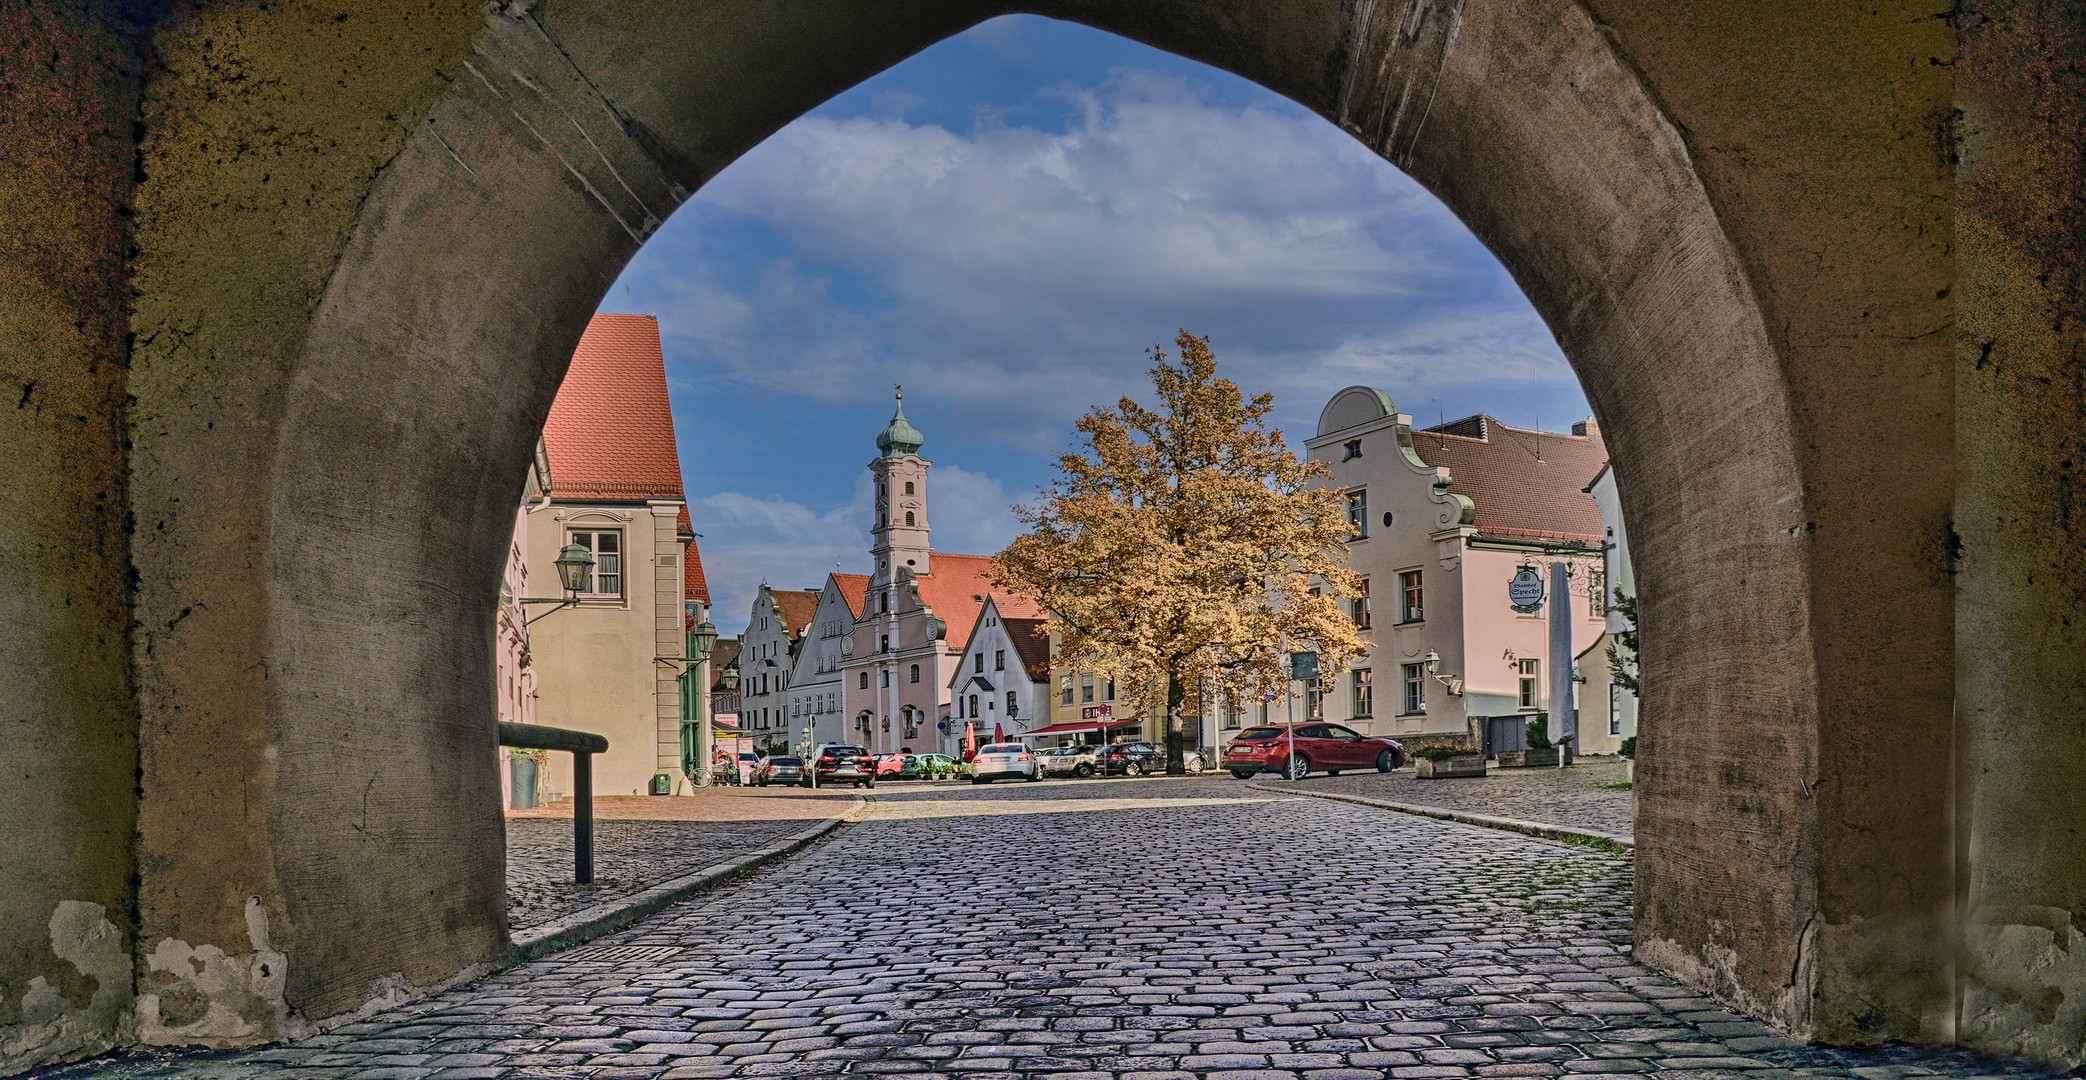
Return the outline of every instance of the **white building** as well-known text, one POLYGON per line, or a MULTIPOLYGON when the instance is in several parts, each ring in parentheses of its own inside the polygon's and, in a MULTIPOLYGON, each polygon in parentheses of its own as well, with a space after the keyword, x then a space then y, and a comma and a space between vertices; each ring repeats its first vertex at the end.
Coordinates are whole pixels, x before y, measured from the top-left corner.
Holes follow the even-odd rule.
POLYGON ((870 579, 869 575, 829 574, 818 599, 808 632, 800 644, 791 671, 788 709, 792 748, 808 751, 820 744, 848 741, 847 726, 843 716, 842 662, 852 646, 851 634, 864 605, 870 579))
POLYGON ((1611 752, 1619 748, 1622 740, 1636 736, 1638 696, 1614 683, 1609 656, 1611 646, 1621 655, 1619 635, 1630 628, 1627 619, 1613 603, 1616 592, 1634 597, 1636 590, 1619 497, 1612 470, 1605 466, 1586 489, 1601 509, 1605 578, 1609 590, 1605 634, 1576 659, 1581 680, 1581 745, 1590 752, 1611 752))
POLYGON ((817 591, 776 590, 763 583, 753 601, 739 656, 740 733, 753 739, 757 747, 792 742, 790 692, 796 656, 811 627, 821 594, 817 591))
POLYGON ((979 740, 1013 738, 1051 725, 1050 695, 1051 670, 1049 638, 1041 633, 1045 620, 1037 617, 1002 617, 999 598, 987 597, 969 640, 957 655, 949 685, 951 691, 950 730, 959 734, 966 723, 975 725, 979 740))

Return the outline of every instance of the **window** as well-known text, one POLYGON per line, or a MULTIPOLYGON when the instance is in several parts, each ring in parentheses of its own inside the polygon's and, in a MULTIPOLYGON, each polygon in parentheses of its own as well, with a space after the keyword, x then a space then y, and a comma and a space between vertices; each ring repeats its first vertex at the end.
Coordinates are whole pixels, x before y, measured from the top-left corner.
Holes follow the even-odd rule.
POLYGON ((915 514, 908 510, 905 514, 905 525, 911 527, 915 525, 915 514))
POLYGON ((879 671, 879 685, 887 688, 890 684, 890 673, 889 669, 884 669, 879 671))
POLYGON ((1424 692, 1424 670, 1422 664, 1407 664, 1401 666, 1401 714, 1416 714, 1425 712, 1423 696, 1424 692))
POLYGON ((1353 536, 1358 539, 1368 537, 1366 491, 1363 489, 1352 489, 1346 493, 1348 519, 1353 536))
POLYGON ((1072 678, 1069 674, 1060 677, 1060 701, 1062 706, 1069 706, 1073 704, 1073 692, 1072 678))
POLYGON ((904 483, 903 493, 909 496, 915 494, 914 483, 910 481, 904 483))
POLYGON ((1355 669, 1354 674, 1352 709, 1351 715, 1355 718, 1365 718, 1373 716, 1373 672, 1369 669, 1355 669))
POLYGON ((1236 699, 1230 699, 1224 705, 1221 712, 1222 720, 1222 729, 1227 730, 1238 730, 1242 725, 1242 716, 1243 712, 1236 699))
POLYGON ((590 571, 587 586, 579 591, 585 595, 607 597, 620 597, 623 593, 623 578, 621 570, 621 532, 617 530, 572 531, 569 542, 587 549, 594 557, 594 564, 590 571))
POLYGON ((1017 700, 1015 691, 1010 690, 1006 692, 1006 711, 1010 717, 1015 715, 1017 711, 1017 700))
POLYGON ((984 654, 981 652, 974 655, 974 673, 982 673, 984 669, 984 654))
POLYGON ((1606 577, 1604 569, 1589 569, 1589 617, 1604 618, 1606 611, 1606 577))
POLYGON ((1399 573, 1400 593, 1400 622, 1418 622, 1424 620, 1422 570, 1412 570, 1399 573))
POLYGON ((1540 659, 1519 659, 1517 663, 1519 678, 1519 707, 1523 709, 1539 709, 1541 702, 1540 679, 1540 659))
POLYGON ((879 594, 879 606, 880 612, 888 613, 890 609, 890 595, 887 591, 879 594))
POLYGON ((880 643, 880 652, 890 652, 890 636, 887 634, 881 636, 880 643))
POLYGON ((973 694, 968 697, 969 711, 969 715, 975 717, 979 715, 979 699, 977 695, 973 694))
POLYGON ((1095 700, 1095 692, 1094 676, 1090 673, 1081 673, 1080 678, 1080 700, 1082 704, 1092 704, 1095 700))
POLYGON ((1345 455, 1342 460, 1351 460, 1362 456, 1362 441, 1357 439, 1348 441, 1344 445, 1345 455))
POLYGON ((869 677, 868 672, 864 671, 859 674, 859 689, 869 689, 869 677))
POLYGON ((920 682, 920 666, 916 664, 909 665, 909 683, 916 683, 920 682))
POLYGON ((1355 626, 1359 629, 1369 629, 1371 625, 1369 599, 1369 580, 1365 577, 1359 581, 1359 592, 1352 602, 1352 613, 1355 626))
POLYGON ((994 671, 1001 671, 1005 670, 1005 650, 995 650, 994 667, 994 671))
POLYGON ((1322 720, 1324 716, 1324 684, 1322 679, 1306 683, 1305 696, 1305 708, 1306 718, 1313 720, 1322 720))
POLYGON ((1112 678, 1108 678, 1103 680, 1103 700, 1112 701, 1116 699, 1116 693, 1115 684, 1112 678))
POLYGON ((1617 684, 1610 682, 1608 692, 1609 735, 1614 736, 1621 736, 1620 696, 1621 687, 1617 684))

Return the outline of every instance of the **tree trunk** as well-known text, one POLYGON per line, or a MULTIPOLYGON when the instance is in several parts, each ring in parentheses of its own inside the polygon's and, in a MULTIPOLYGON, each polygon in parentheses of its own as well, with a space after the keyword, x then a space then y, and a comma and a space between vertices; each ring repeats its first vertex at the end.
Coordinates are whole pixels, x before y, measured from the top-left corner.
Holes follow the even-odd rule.
POLYGON ((1186 775, 1181 717, 1181 708, 1184 695, 1183 688, 1175 675, 1169 673, 1167 688, 1167 705, 1165 725, 1166 774, 1170 776, 1186 775))

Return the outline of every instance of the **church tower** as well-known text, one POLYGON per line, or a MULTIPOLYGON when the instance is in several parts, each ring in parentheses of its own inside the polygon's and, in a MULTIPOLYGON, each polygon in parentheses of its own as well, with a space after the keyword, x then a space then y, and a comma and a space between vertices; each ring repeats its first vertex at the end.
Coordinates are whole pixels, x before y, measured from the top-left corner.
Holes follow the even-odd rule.
POLYGON ((870 465, 876 484, 873 557, 876 561, 875 584, 886 584, 899 579, 901 568, 919 577, 929 574, 929 527, 925 507, 926 473, 930 463, 917 455, 925 437, 908 422, 903 412, 901 387, 892 421, 876 440, 879 456, 870 465))

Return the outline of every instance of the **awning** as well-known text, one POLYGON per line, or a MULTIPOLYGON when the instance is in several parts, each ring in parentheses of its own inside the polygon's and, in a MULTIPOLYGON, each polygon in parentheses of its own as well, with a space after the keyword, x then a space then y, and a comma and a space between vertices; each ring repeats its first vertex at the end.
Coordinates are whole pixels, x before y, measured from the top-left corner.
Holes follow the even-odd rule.
POLYGON ((1052 725, 1038 729, 1019 733, 1019 737, 1099 732, 1143 723, 1140 717, 1128 719, 1107 721, 1083 721, 1052 725))

